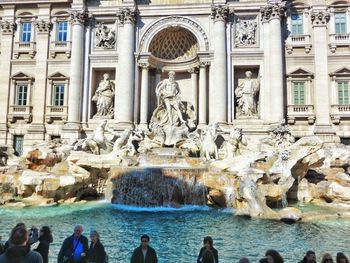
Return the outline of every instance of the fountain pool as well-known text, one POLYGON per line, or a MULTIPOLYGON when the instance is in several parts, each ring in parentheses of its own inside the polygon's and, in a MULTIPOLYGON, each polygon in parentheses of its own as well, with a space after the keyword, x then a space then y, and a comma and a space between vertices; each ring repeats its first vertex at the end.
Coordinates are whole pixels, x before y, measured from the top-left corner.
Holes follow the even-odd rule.
POLYGON ((218 250, 221 263, 237 262, 240 257, 245 256, 249 257, 253 263, 262 257, 266 250, 272 248, 280 251, 286 262, 297 262, 309 248, 315 250, 319 259, 322 252, 330 252, 334 257, 337 252, 342 251, 350 255, 350 221, 344 220, 335 220, 304 222, 288 225, 278 221, 247 219, 233 216, 233 210, 217 210, 199 206, 187 206, 181 209, 162 208, 142 209, 125 206, 118 206, 100 202, 85 204, 62 205, 55 207, 39 207, 14 209, 0 208, 0 235, 6 240, 11 227, 21 221, 29 226, 34 224, 39 227, 43 225, 49 225, 53 231, 54 241, 50 250, 50 262, 56 262, 56 257, 61 244, 64 238, 72 233, 73 226, 78 223, 83 224, 86 236, 91 229, 97 229, 101 235, 101 241, 105 246, 111 263, 120 263, 129 262, 133 248, 139 245, 139 235, 146 233, 151 236, 151 245, 157 250, 160 263, 185 263, 196 262, 196 257, 201 245, 203 236, 210 235, 214 238, 214 245, 218 250))

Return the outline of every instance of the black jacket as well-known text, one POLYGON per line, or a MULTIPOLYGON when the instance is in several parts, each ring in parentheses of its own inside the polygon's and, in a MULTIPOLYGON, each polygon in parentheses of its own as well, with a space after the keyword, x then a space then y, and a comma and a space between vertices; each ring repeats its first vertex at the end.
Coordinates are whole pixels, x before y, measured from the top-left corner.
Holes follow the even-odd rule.
MULTIPOLYGON (((69 257, 72 255, 74 248, 74 234, 65 239, 61 247, 59 254, 58 253, 57 263, 63 263, 63 257, 65 256, 69 257)), ((89 246, 88 244, 88 240, 85 236, 81 235, 80 240, 83 246, 83 253, 85 253, 87 254, 89 246)), ((83 258, 82 258, 81 262, 86 262, 86 257, 85 257, 83 258)))
POLYGON ((35 250, 36 251, 41 254, 41 255, 43 259, 43 263, 48 263, 48 258, 50 242, 51 244, 52 240, 46 240, 40 239, 39 238, 40 242, 38 246, 35 250))
POLYGON ((3 263, 43 263, 43 261, 42 257, 39 253, 34 251, 30 251, 30 247, 28 246, 12 246, 7 249, 5 253, 0 256, 0 262, 3 263))
POLYGON ((142 248, 140 245, 139 247, 135 249, 131 258, 131 263, 157 263, 158 261, 157 256, 155 251, 152 247, 148 246, 148 250, 147 251, 145 260, 142 252, 142 248))
MULTIPOLYGON (((206 263, 206 262, 202 260, 202 258, 207 249, 204 247, 202 247, 200 251, 197 259, 197 263, 206 263)), ((215 263, 218 263, 219 262, 218 257, 218 251, 214 248, 212 248, 212 253, 214 257, 215 261, 215 263)))
POLYGON ((90 247, 87 254, 87 258, 88 262, 101 263, 105 263, 106 261, 106 253, 104 249, 104 247, 100 241, 98 240, 95 245, 94 247, 92 242, 91 241, 90 247))

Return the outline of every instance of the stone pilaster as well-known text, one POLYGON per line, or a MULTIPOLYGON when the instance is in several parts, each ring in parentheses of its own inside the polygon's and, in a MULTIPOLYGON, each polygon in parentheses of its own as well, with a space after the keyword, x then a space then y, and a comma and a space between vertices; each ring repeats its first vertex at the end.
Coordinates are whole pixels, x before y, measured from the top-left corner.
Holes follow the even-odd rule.
POLYGON ((139 63, 139 68, 140 66, 142 70, 141 77, 141 91, 140 110, 140 124, 141 128, 147 128, 148 122, 148 116, 149 96, 149 63, 147 62, 143 62, 139 63))
POLYGON ((201 126, 207 125, 207 74, 207 67, 211 64, 208 62, 200 62, 199 71, 199 84, 198 105, 198 125, 201 126))
POLYGON ((0 78, 0 115, 0 144, 8 144, 8 133, 7 116, 9 107, 9 103, 13 105, 12 101, 9 102, 9 98, 11 83, 10 75, 11 71, 11 57, 13 49, 13 36, 16 26, 13 20, 14 9, 6 9, 4 13, 8 13, 9 17, 3 17, 3 21, 0 21, 1 31, 1 48, 0 59, 1 63, 0 78))
POLYGON ((325 7, 324 10, 315 11, 311 13, 311 18, 313 30, 313 34, 314 44, 313 42, 315 57, 315 81, 314 98, 316 118, 315 134, 319 136, 326 141, 333 140, 333 136, 335 133, 331 125, 330 112, 330 94, 328 85, 329 81, 328 76, 328 53, 327 55, 328 48, 327 44, 328 40, 328 36, 327 29, 328 23, 330 16, 325 7))
POLYGON ((192 91, 193 105, 197 115, 198 115, 198 74, 199 72, 197 67, 195 67, 188 70, 188 71, 191 75, 191 87, 192 91))
POLYGON ((70 21, 72 25, 72 45, 70 69, 70 82, 68 94, 69 94, 68 105, 68 121, 63 129, 64 133, 64 137, 68 137, 70 139, 76 138, 80 136, 81 121, 80 118, 82 97, 83 75, 84 47, 84 40, 85 24, 88 18, 88 15, 85 9, 80 10, 72 10, 70 16, 70 21))
POLYGON ((276 123, 281 121, 284 117, 284 86, 283 63, 282 27, 281 22, 284 15, 284 7, 280 4, 271 4, 261 9, 261 16, 264 28, 264 39, 267 43, 264 43, 264 58, 266 61, 264 68, 264 78, 265 78, 264 85, 264 109, 268 108, 263 114, 264 120, 270 123, 276 123))
POLYGON ((213 40, 214 51, 213 70, 213 85, 210 86, 209 91, 209 123, 225 123, 227 119, 227 74, 226 51, 227 53, 226 44, 226 21, 229 14, 229 10, 227 6, 223 5, 212 5, 211 16, 214 23, 214 34, 215 38, 213 40))
POLYGON ((133 126, 134 93, 135 58, 134 56, 135 44, 135 27, 136 11, 129 8, 123 8, 118 15, 119 24, 123 27, 122 30, 121 35, 118 39, 119 43, 118 48, 118 53, 119 57, 118 62, 118 67, 117 86, 115 100, 115 118, 119 126, 133 126))

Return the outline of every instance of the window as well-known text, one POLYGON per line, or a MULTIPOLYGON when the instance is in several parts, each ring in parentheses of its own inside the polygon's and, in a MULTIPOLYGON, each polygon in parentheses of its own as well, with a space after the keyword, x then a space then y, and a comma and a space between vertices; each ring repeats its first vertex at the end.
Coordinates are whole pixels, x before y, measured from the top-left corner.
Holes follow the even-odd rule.
POLYGON ((53 90, 53 106, 64 106, 64 86, 63 84, 53 85, 54 92, 53 90))
POLYGON ((338 104, 342 105, 349 104, 349 95, 348 86, 348 82, 337 82, 338 98, 338 104))
POLYGON ((14 138, 14 143, 13 147, 15 151, 15 155, 20 156, 23 154, 23 148, 24 136, 22 135, 15 135, 14 138))
POLYGON ((22 22, 21 33, 21 42, 30 42, 31 40, 31 32, 32 24, 29 22, 24 22, 23 24, 22 22))
POLYGON ((335 13, 335 33, 338 34, 345 34, 347 30, 346 27, 346 13, 344 12, 342 13, 335 13))
POLYGON ((65 42, 67 41, 68 27, 68 22, 66 21, 59 21, 57 24, 57 41, 60 42, 65 42))
POLYGON ((292 29, 292 35, 303 35, 303 16, 302 14, 298 14, 296 13, 291 15, 292 29))
POLYGON ((27 101, 28 87, 27 85, 17 85, 16 88, 16 105, 19 106, 25 106, 27 105, 27 101))
POLYGON ((305 82, 293 82, 293 99, 294 105, 305 105, 305 82))

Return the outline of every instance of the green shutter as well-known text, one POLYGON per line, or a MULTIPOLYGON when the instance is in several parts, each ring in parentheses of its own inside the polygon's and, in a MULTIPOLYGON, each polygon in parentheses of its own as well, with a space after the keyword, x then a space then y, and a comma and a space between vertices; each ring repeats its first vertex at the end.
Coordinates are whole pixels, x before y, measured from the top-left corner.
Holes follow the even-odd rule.
POLYGON ((339 82, 337 83, 338 93, 338 104, 343 105, 349 104, 349 99, 348 82, 339 82))
POLYGON ((338 34, 345 34, 347 30, 346 25, 346 13, 335 13, 335 33, 338 34))
POLYGON ((293 97, 294 105, 305 105, 305 83, 303 82, 293 82, 293 91, 294 96, 293 97))

